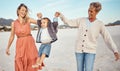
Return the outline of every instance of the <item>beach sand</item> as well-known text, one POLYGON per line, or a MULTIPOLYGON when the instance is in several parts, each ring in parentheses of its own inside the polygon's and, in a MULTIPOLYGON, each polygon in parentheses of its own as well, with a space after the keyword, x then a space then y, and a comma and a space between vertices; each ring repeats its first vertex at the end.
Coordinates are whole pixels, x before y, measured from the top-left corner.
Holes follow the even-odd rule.
MULTIPOLYGON (((75 47, 76 39, 77 29, 59 29, 58 32, 58 41, 56 41, 56 42, 52 44, 52 47, 50 57, 45 59, 45 61, 44 61, 46 66, 45 67, 42 71, 77 71, 75 55, 75 49, 74 51, 75 47)), ((94 71, 120 71, 120 60, 116 62, 113 54, 111 50, 106 46, 104 41, 102 37, 100 36, 98 39, 98 44, 96 58, 95 60, 94 71)), ((0 32, 0 46, 1 44, 0 49, 0 71, 14 71, 14 63, 15 49, 16 37, 14 40, 10 50, 12 55, 8 56, 5 54, 5 50, 7 46, 8 41, 10 33, 11 32, 0 32)), ((120 26, 114 26, 112 27, 107 27, 107 28, 111 35, 118 48, 120 54, 120 26)), ((36 38, 37 31, 32 31, 32 34, 34 38, 35 40, 36 38)), ((36 43, 37 48, 39 48, 40 44, 36 43)))

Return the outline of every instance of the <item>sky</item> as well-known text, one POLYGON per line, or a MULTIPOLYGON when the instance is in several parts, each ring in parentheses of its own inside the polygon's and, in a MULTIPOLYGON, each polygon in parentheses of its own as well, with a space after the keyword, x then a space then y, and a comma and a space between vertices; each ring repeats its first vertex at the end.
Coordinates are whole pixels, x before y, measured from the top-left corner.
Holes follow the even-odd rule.
MULTIPOLYGON (((88 17, 88 8, 90 3, 93 2, 100 2, 102 5, 102 9, 97 16, 98 19, 103 21, 105 24, 112 23, 118 20, 120 20, 120 0, 0 0, 0 18, 11 19, 15 19, 13 20, 17 19, 17 16, 16 11, 18 6, 22 3, 24 3, 29 9, 29 16, 32 18, 37 19, 36 13, 41 12, 43 15, 43 17, 48 17, 52 20, 53 16, 54 18, 54 14, 57 10, 58 11, 62 13, 69 19, 74 19, 80 17, 88 17)), ((63 23, 60 20, 59 18, 60 23, 63 23)))

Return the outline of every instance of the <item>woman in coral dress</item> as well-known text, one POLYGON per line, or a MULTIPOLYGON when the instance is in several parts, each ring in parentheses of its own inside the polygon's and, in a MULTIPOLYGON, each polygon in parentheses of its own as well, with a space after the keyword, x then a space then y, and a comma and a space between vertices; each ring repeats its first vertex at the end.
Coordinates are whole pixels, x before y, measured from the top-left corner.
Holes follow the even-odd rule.
POLYGON ((11 35, 9 39, 8 45, 6 50, 6 54, 10 55, 10 51, 9 50, 10 46, 12 43, 14 39, 15 34, 17 36, 16 47, 15 62, 15 71, 37 71, 37 69, 32 68, 32 65, 36 63, 36 60, 38 56, 38 52, 36 46, 35 47, 35 42, 31 34, 30 23, 32 23, 36 24, 37 22, 37 21, 30 18, 29 18, 27 14, 28 14, 28 9, 26 5, 22 4, 21 3, 17 10, 17 13, 18 19, 13 22, 12 21, 11 28, 12 26, 11 35))

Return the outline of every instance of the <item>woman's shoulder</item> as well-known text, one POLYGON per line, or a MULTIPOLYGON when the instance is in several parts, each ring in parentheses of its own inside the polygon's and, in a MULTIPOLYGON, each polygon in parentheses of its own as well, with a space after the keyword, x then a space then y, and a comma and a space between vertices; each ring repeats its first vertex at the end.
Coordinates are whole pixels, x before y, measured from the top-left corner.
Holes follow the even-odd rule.
POLYGON ((11 23, 11 27, 14 27, 15 25, 15 21, 12 21, 11 23))
POLYGON ((102 23, 104 22, 98 19, 96 19, 96 23, 102 25, 102 26, 106 24, 102 23))
POLYGON ((84 23, 87 19, 87 17, 81 17, 77 18, 78 21, 83 22, 84 20, 84 23))
POLYGON ((17 19, 12 22, 13 23, 17 23, 18 21, 18 19, 17 19))
POLYGON ((19 22, 19 20, 17 19, 15 20, 12 22, 11 21, 11 25, 16 26, 19 22))
POLYGON ((81 20, 85 20, 89 18, 85 17, 80 17, 77 19, 81 20))

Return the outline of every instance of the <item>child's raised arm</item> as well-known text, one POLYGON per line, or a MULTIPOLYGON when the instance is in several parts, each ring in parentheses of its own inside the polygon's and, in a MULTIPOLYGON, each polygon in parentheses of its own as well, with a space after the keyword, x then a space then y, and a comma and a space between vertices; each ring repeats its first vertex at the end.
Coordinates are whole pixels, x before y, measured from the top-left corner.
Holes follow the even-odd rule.
POLYGON ((57 33, 58 30, 57 29, 58 25, 58 21, 59 13, 55 13, 54 15, 53 22, 52 22, 55 32, 57 33))
POLYGON ((43 18, 42 17, 42 13, 41 12, 37 13, 38 20, 39 19, 43 18))

